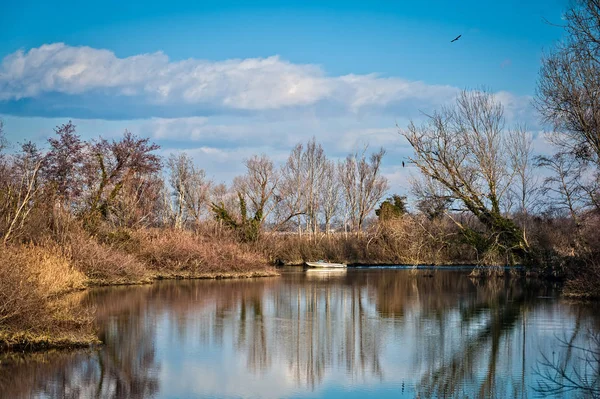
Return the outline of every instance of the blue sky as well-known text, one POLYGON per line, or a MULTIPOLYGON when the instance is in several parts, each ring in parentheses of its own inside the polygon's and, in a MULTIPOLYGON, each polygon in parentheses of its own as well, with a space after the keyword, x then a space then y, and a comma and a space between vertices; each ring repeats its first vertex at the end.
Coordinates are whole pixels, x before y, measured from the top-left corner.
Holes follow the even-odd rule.
POLYGON ((227 180, 241 171, 241 158, 263 151, 282 161, 295 142, 315 136, 333 156, 340 156, 369 142, 372 147, 383 145, 389 150, 385 169, 393 183, 402 184, 407 174, 397 167, 408 150, 396 134, 395 123, 402 124, 451 100, 457 89, 485 87, 499 94, 506 107, 510 121, 526 122, 534 131, 540 129, 530 104, 543 51, 550 49, 563 33, 543 20, 559 23, 568 1, 495 2, 487 1, 302 2, 154 1, 53 2, 28 0, 3 4, 0 22, 0 111, 9 139, 40 139, 51 134, 53 126, 73 118, 84 137, 117 135, 126 128, 136 133, 151 136, 163 146, 163 151, 188 150, 216 180, 227 180), (457 34, 462 34, 460 41, 449 43, 457 34))

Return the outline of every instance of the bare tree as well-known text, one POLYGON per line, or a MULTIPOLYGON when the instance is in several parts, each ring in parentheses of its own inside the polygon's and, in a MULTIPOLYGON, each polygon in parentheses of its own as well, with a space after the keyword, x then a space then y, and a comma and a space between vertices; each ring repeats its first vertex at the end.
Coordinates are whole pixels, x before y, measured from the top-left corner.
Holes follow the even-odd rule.
POLYGON ((532 209, 538 207, 539 181, 537 176, 534 172, 536 165, 534 161, 532 137, 524 126, 518 126, 507 136, 507 147, 509 152, 510 166, 514 175, 513 183, 509 192, 511 200, 514 198, 516 204, 509 203, 506 210, 516 213, 515 217, 523 233, 524 240, 528 246, 527 237, 527 233, 529 229, 529 214, 532 209))
POLYGON ((187 211, 194 220, 197 226, 200 222, 203 214, 207 206, 212 184, 210 180, 206 178, 206 172, 202 169, 198 169, 193 164, 192 173, 188 188, 186 191, 186 196, 185 198, 187 211))
MULTIPOLYGON (((559 147, 559 152, 572 156, 585 163, 592 163, 598 171, 600 167, 600 2, 596 0, 576 0, 572 7, 565 14, 566 26, 565 24, 566 39, 561 42, 552 53, 543 58, 536 98, 536 106, 547 122, 552 123, 556 132, 549 136, 553 143, 559 147)), ((589 203, 597 206, 598 191, 588 187, 587 192, 597 199, 589 203)))
POLYGON ((146 139, 141 139, 126 130, 123 137, 120 141, 100 139, 90 147, 89 154, 84 167, 86 183, 89 190, 88 207, 89 215, 102 217, 104 219, 108 218, 118 196, 125 185, 142 176, 151 176, 160 170, 161 166, 160 158, 152 153, 160 147, 146 139))
POLYGON ((346 211, 353 230, 358 231, 362 230, 365 219, 374 208, 384 195, 388 186, 387 179, 381 175, 381 162, 386 150, 382 148, 379 152, 372 154, 368 161, 366 157, 366 148, 360 153, 351 154, 342 162, 338 166, 346 207, 346 211))
POLYGON ((123 186, 112 202, 110 218, 114 226, 136 228, 160 224, 160 218, 163 184, 161 177, 156 173, 136 173, 124 182, 123 186))
POLYGON ((0 190, 2 190, 2 186, 5 186, 8 182, 9 173, 8 172, 8 166, 5 160, 5 156, 4 151, 8 144, 6 138, 5 138, 3 121, 0 118, 0 190))
POLYGON ((418 176, 410 179, 411 189, 412 192, 417 199, 416 208, 429 220, 440 219, 447 212, 454 201, 454 198, 448 194, 447 189, 437 181, 427 176, 418 176))
POLYGON ((39 181, 39 172, 45 159, 35 145, 29 142, 22 145, 22 151, 16 156, 13 164, 14 178, 12 182, 7 182, 3 195, 5 206, 5 215, 7 228, 3 233, 3 243, 5 244, 12 239, 16 232, 23 227, 30 213, 36 204, 35 201, 40 188, 39 181))
POLYGON ((302 234, 302 224, 301 217, 306 214, 306 182, 303 175, 303 145, 298 143, 291 152, 286 162, 281 169, 281 178, 277 195, 279 199, 278 203, 279 213, 279 224, 283 224, 291 219, 296 218, 297 221, 298 233, 302 234))
POLYGON ((507 138, 507 145, 509 153, 510 165, 515 176, 513 182, 510 192, 516 199, 516 211, 525 215, 535 206, 538 190, 538 180, 537 176, 534 172, 536 165, 534 161, 533 148, 533 141, 531 135, 524 126, 520 126, 511 131, 507 138))
POLYGON ((265 154, 258 156, 254 156, 244 162, 247 170, 246 175, 234 178, 234 187, 243 199, 247 200, 251 210, 254 214, 253 218, 262 225, 274 207, 275 200, 274 193, 279 181, 279 177, 273 163, 265 154))
POLYGON ((305 146, 300 143, 295 146, 281 170, 281 179, 278 196, 281 199, 279 209, 281 224, 295 217, 297 221, 299 234, 302 234, 302 218, 304 218, 304 226, 307 232, 314 234, 319 230, 320 223, 321 195, 327 158, 321 145, 317 143, 314 137, 305 146))
MULTIPOLYGON (((477 91, 463 91, 458 97, 453 107, 446 107, 430 116, 424 125, 418 126, 411 122, 407 129, 401 132, 413 148, 414 154, 411 160, 426 178, 436 182, 445 190, 441 195, 462 206, 462 210, 470 212, 489 230, 496 245, 505 251, 511 251, 523 257, 529 252, 529 247, 521 229, 510 219, 502 213, 503 203, 505 196, 511 185, 515 172, 511 170, 506 135, 512 135, 516 131, 506 131, 502 105, 490 93, 477 91)), ((441 193, 430 192, 430 196, 437 196, 441 193)))
POLYGON ((323 188, 323 174, 325 170, 325 165, 327 161, 322 146, 316 143, 314 136, 306 145, 306 149, 302 156, 302 162, 305 181, 306 210, 307 222, 307 229, 314 234, 319 230, 319 222, 318 218, 320 203, 320 193, 323 188))
POLYGON ((56 192, 58 205, 65 205, 69 209, 75 206, 83 193, 84 186, 82 172, 83 162, 85 155, 86 145, 76 133, 76 126, 69 121, 68 123, 58 126, 54 129, 55 133, 58 137, 48 139, 50 147, 43 172, 45 178, 51 188, 56 192))
POLYGON ((320 191, 320 195, 321 211, 322 211, 326 234, 329 234, 331 229, 331 224, 338 212, 340 207, 341 187, 336 171, 336 164, 332 161, 327 161, 324 166, 323 174, 322 187, 320 191))
POLYGON ((580 225, 579 211, 586 206, 586 197, 584 188, 582 184, 582 168, 579 161, 575 158, 565 153, 558 153, 550 157, 538 157, 538 166, 549 169, 553 174, 544 179, 543 185, 541 192, 549 201, 550 206, 562 211, 567 211, 577 226, 580 225))
POLYGON ((186 191, 191 175, 192 162, 185 152, 177 155, 171 154, 167 161, 167 165, 169 176, 169 181, 172 191, 173 202, 172 206, 173 212, 173 222, 175 228, 180 229, 183 227, 185 220, 185 203, 186 191))

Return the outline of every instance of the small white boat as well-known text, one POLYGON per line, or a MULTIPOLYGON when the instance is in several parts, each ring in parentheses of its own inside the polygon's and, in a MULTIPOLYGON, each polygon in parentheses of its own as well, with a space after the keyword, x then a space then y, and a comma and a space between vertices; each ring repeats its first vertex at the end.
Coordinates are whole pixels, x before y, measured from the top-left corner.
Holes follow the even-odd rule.
POLYGON ((323 260, 318 260, 320 261, 312 262, 305 262, 307 266, 315 268, 346 268, 347 266, 346 264, 338 263, 333 263, 327 262, 323 260))

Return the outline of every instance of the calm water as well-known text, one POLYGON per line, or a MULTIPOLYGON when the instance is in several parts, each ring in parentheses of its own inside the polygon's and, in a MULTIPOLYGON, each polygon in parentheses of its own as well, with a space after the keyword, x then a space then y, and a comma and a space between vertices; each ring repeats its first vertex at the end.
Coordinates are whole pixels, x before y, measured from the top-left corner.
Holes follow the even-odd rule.
MULTIPOLYGON (((543 397, 536 389, 545 368, 539 366, 544 356, 584 371, 582 358, 563 346, 561 339, 584 346, 589 344, 588 331, 600 331, 600 316, 593 306, 570 303, 557 297, 556 289, 533 281, 505 280, 478 281, 470 279, 465 272, 439 271, 429 278, 425 271, 358 269, 340 273, 290 272, 277 278, 236 281, 166 281, 149 286, 100 289, 89 292, 84 300, 96 306, 98 323, 105 346, 95 350, 38 354, 4 359, 0 368, 0 396, 10 398, 30 397, 91 398, 187 398, 206 397, 229 398, 334 398, 389 397, 524 398, 543 397)), ((577 397, 576 391, 557 397, 577 397)))

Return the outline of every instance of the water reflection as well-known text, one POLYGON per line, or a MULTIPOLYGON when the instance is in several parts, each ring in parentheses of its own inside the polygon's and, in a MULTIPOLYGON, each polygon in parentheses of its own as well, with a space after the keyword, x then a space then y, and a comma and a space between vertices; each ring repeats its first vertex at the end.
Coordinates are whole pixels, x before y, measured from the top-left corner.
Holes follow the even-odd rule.
POLYGON ((597 331, 600 322, 589 307, 557 301, 554 288, 537 282, 506 279, 472 280, 463 273, 395 270, 358 270, 345 273, 289 273, 279 278, 236 281, 170 281, 149 286, 101 289, 90 292, 85 301, 96 306, 98 323, 105 346, 99 349, 73 353, 49 353, 4 360, 0 369, 0 397, 122 398, 215 396, 220 397, 317 397, 346 396, 349 391, 375 396, 406 397, 532 397, 537 393, 534 367, 543 355, 556 350, 556 334, 581 328, 597 331))

